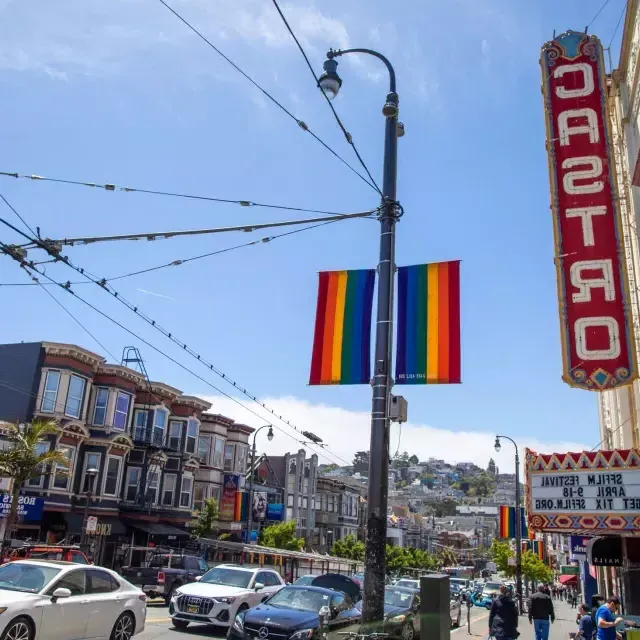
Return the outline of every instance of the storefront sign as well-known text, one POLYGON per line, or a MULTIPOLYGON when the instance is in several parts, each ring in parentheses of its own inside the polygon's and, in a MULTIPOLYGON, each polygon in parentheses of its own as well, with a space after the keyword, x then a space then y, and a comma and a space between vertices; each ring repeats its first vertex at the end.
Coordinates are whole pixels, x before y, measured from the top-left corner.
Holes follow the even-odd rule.
MULTIPOLYGON (((45 499, 27 496, 18 496, 18 507, 17 512, 20 519, 25 522, 41 521, 42 517, 42 513, 45 499)), ((0 519, 8 516, 11 508, 12 498, 11 494, 5 494, 1 496, 0 509, 0 519)))
POLYGON ((563 378, 570 386, 593 390, 604 390, 631 383, 638 375, 635 353, 619 198, 617 187, 610 121, 607 106, 603 48, 597 37, 569 30, 543 46, 541 60, 544 102, 546 116, 551 198, 555 237, 555 253, 563 358, 563 378))
POLYGON ((112 533, 112 524, 108 523, 98 523, 95 531, 95 535, 102 536, 110 536, 112 533))
POLYGON ((591 566, 622 566, 623 560, 623 542, 621 537, 617 536, 609 536, 607 537, 595 538, 589 541, 587 548, 587 557, 588 561, 591 566))
POLYGON ((223 479, 223 486, 222 495, 220 503, 220 521, 233 521, 236 510, 236 496, 239 486, 239 476, 234 474, 224 474, 223 479))
POLYGON ((570 555, 571 559, 576 560, 586 560, 587 545, 590 539, 589 537, 579 536, 570 536, 570 555))
POLYGON ((266 515, 266 520, 282 521, 284 514, 284 504, 270 503, 267 504, 266 515))
POLYGON ((560 533, 583 533, 588 531, 594 534, 632 532, 640 528, 640 453, 636 450, 622 450, 557 454, 539 454, 526 450, 526 488, 529 528, 533 530, 560 533))
POLYGON ((573 565, 564 565, 562 566, 561 567, 561 572, 560 570, 561 575, 579 575, 580 571, 579 566, 573 565))

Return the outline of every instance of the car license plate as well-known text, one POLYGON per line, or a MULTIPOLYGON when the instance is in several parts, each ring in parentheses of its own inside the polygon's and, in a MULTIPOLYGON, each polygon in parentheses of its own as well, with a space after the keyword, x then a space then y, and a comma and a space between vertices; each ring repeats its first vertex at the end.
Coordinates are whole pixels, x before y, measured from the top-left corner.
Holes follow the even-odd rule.
POLYGON ((188 613, 198 613, 199 607, 198 605, 188 605, 188 613))

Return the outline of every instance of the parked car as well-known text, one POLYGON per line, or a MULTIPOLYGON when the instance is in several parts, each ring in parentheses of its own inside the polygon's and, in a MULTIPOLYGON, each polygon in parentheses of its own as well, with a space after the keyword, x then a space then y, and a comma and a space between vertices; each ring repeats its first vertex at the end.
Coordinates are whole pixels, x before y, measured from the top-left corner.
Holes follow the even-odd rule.
POLYGON ((233 565, 219 565, 207 572, 195 582, 181 586, 174 591, 169 607, 169 614, 175 628, 185 628, 192 622, 196 622, 229 627, 239 611, 244 611, 259 604, 284 587, 285 583, 279 573, 270 569, 250 568, 233 565))
POLYGON ((302 640, 319 639, 321 635, 321 615, 324 619, 331 636, 339 631, 349 630, 350 624, 356 630, 361 617, 361 609, 355 603, 361 599, 361 590, 359 584, 352 578, 337 574, 326 574, 315 578, 312 585, 290 585, 280 590, 264 603, 250 609, 238 612, 228 635, 228 640, 245 640, 249 638, 287 638, 291 640, 302 640))
POLYGON ((3 551, 2 558, 2 563, 25 559, 56 560, 81 564, 91 564, 86 555, 82 552, 78 546, 70 545, 48 545, 42 544, 24 543, 20 541, 12 541, 11 546, 7 546, 3 551))
POLYGON ((176 590, 183 585, 194 581, 205 574, 208 570, 208 565, 201 557, 172 551, 151 551, 145 561, 146 566, 123 566, 121 570, 122 576, 133 584, 141 588, 144 593, 150 598, 162 597, 168 606, 176 590))
POLYGON ((293 585, 301 586, 310 585, 313 581, 320 574, 308 574, 299 577, 294 581, 293 585))
POLYGON ((402 588, 419 589, 420 587, 420 581, 416 579, 401 578, 395 582, 393 586, 402 588))
POLYGON ((59 561, 20 560, 0 566, 0 638, 14 640, 53 640, 108 639, 127 640, 144 630, 146 615, 146 597, 142 591, 129 583, 113 571, 103 568, 59 561))
POLYGON ((482 591, 482 596, 492 597, 490 598, 496 597, 499 593, 500 589, 504 583, 496 581, 487 581, 484 585, 482 591))

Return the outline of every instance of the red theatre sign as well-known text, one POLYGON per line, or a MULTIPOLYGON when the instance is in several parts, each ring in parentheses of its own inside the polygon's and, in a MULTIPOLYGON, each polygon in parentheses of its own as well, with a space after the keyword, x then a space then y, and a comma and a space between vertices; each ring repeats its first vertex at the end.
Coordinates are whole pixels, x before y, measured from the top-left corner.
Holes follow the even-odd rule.
POLYGON ((551 191, 551 205, 554 223, 558 293, 563 353, 563 379, 571 386, 594 390, 604 390, 627 384, 637 377, 637 369, 620 213, 606 94, 606 77, 601 43, 596 37, 570 31, 543 45, 541 60, 551 191))

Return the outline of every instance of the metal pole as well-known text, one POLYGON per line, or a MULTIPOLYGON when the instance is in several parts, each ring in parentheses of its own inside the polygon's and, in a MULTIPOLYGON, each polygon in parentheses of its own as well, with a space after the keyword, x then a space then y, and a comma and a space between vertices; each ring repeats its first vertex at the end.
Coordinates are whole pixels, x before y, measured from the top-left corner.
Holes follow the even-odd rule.
MULTIPOLYGON (((86 501, 84 511, 82 527, 81 533, 80 546, 84 549, 86 534, 86 530, 88 518, 89 507, 92 496, 92 492, 91 489, 85 493, 86 501)), ((92 483, 94 479, 90 479, 90 483, 92 483)))
POLYGON ((251 544, 252 517, 253 503, 254 466, 256 449, 256 437, 258 432, 262 427, 254 433, 251 457, 250 475, 249 498, 247 519, 247 544, 251 544))
POLYGON ((518 601, 518 608, 521 615, 523 611, 522 588, 522 525, 521 502, 520 492, 519 469, 519 455, 517 446, 514 442, 516 452, 515 457, 516 470, 515 468, 516 487, 515 493, 516 507, 516 586, 518 601))

